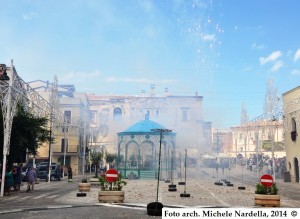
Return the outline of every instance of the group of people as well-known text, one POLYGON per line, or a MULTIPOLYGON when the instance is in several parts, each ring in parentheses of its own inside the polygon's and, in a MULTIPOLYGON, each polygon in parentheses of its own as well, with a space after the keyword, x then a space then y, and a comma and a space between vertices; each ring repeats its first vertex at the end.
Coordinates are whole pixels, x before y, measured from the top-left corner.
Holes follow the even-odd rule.
MULTIPOLYGON (((34 190, 34 186, 36 182, 37 178, 37 176, 35 168, 30 166, 26 169, 26 173, 25 176, 22 175, 23 166, 22 162, 21 164, 11 167, 7 166, 5 176, 4 191, 4 195, 6 195, 10 196, 10 191, 11 193, 12 188, 16 191, 20 191, 21 185, 22 185, 22 181, 27 181, 27 187, 26 192, 31 192, 34 190), (24 178, 22 177, 26 177, 26 180, 22 179, 24 178)), ((59 179, 60 180, 62 172, 61 172, 59 168, 57 168, 56 174, 57 180, 59 179)), ((68 170, 68 179, 72 179, 72 169, 69 165, 68 170)))
MULTIPOLYGON (((14 166, 12 168, 8 166, 6 169, 5 179, 4 188, 4 195, 6 195, 10 196, 10 193, 11 191, 13 187, 14 191, 20 191, 20 190, 22 183, 23 178, 22 174, 23 164, 18 164, 20 165, 14 166)), ((35 170, 33 167, 29 167, 26 172, 27 182, 27 188, 26 192, 31 191, 33 191, 35 182, 37 178, 35 170)))

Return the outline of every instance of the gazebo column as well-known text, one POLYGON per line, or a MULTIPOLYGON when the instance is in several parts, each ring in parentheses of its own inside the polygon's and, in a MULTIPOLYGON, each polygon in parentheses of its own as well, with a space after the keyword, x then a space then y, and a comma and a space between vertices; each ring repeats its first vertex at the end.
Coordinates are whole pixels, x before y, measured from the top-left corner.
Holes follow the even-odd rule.
POLYGON ((120 161, 121 163, 120 159, 121 161, 120 154, 120 142, 118 145, 118 151, 117 164, 118 169, 120 166, 120 161))
POLYGON ((127 177, 127 172, 126 174, 127 168, 127 164, 128 150, 128 142, 125 147, 125 156, 124 171, 124 177, 127 177))
POLYGON ((138 177, 140 180, 140 176, 141 162, 141 155, 140 151, 141 151, 140 147, 141 147, 139 143, 138 148, 138 162, 137 166, 138 170, 137 168, 138 172, 138 177))

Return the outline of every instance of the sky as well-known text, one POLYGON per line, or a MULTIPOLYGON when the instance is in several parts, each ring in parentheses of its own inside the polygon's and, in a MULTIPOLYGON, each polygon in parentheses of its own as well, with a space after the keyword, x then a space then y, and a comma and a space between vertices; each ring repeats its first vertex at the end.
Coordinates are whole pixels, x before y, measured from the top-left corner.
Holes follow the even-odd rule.
POLYGON ((279 98, 284 93, 298 86, 300 77, 300 26, 299 21, 300 1, 295 0, 127 0, 8 0, 0 0, 1 7, 0 18, 0 63, 9 65, 12 58, 19 76, 26 82, 37 80, 52 81, 56 75, 59 84, 74 84, 77 92, 92 93, 99 95, 139 95, 143 89, 150 94, 150 84, 155 84, 156 96, 163 95, 166 87, 172 95, 194 96, 196 92, 203 97, 203 119, 211 123, 214 128, 229 128, 240 124, 243 105, 250 121, 264 113, 264 105, 268 82, 272 81, 279 98))

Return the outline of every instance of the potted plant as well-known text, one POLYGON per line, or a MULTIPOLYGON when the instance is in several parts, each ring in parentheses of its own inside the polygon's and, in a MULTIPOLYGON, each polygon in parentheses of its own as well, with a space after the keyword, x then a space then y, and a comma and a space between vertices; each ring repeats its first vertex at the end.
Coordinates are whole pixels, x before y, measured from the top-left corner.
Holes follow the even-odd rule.
POLYGON ((80 192, 86 192, 90 191, 91 187, 91 183, 88 182, 86 178, 81 180, 83 181, 80 183, 79 182, 78 188, 80 192))
POLYGON ((99 177, 100 185, 100 189, 98 195, 98 199, 100 203, 121 203, 124 201, 125 197, 125 193, 122 189, 127 183, 127 182, 123 180, 123 177, 119 172, 117 180, 111 183, 106 180, 105 175, 103 175, 99 177))
POLYGON ((280 196, 278 193, 278 189, 276 183, 273 183, 271 187, 266 187, 260 183, 259 182, 256 186, 255 197, 254 196, 255 205, 259 205, 267 207, 279 207, 280 205, 280 196))

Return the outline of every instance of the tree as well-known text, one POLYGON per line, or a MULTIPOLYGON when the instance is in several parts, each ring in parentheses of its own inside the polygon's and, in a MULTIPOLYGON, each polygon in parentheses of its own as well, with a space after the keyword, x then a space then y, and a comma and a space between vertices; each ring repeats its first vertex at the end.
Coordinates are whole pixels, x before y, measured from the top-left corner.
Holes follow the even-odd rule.
POLYGON ((99 163, 103 157, 103 153, 99 151, 92 150, 91 152, 90 150, 90 158, 92 162, 92 165, 95 165, 95 178, 98 178, 98 171, 99 163))
MULTIPOLYGON (((26 111, 25 111, 23 107, 19 105, 17 108, 17 112, 13 119, 11 134, 10 147, 9 155, 7 158, 8 165, 12 165, 14 163, 19 163, 25 161, 26 154, 36 155, 39 147, 45 142, 49 142, 50 138, 50 131, 47 129, 48 119, 43 117, 36 117, 32 114, 26 111)), ((3 151, 3 139, 4 135, 3 128, 3 121, 2 110, 0 113, 0 148, 1 152, 3 151)), ((2 152, 0 155, 1 161, 3 158, 2 152)))
POLYGON ((106 154, 106 162, 111 165, 113 162, 117 160, 117 154, 107 153, 106 154))

